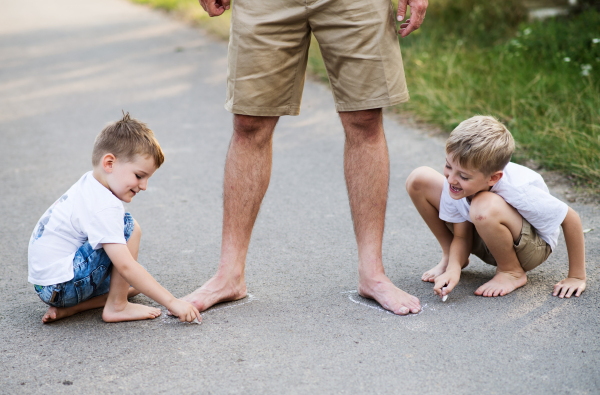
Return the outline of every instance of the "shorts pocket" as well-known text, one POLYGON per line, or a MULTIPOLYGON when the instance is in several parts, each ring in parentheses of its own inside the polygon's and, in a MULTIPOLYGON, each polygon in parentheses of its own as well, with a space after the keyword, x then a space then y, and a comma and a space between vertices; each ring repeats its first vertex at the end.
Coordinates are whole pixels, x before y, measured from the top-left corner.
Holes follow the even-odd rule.
POLYGON ((105 265, 100 265, 95 269, 86 277, 80 280, 74 282, 74 286, 77 296, 77 304, 81 303, 91 298, 95 292, 97 288, 105 279, 108 273, 108 269, 105 265))

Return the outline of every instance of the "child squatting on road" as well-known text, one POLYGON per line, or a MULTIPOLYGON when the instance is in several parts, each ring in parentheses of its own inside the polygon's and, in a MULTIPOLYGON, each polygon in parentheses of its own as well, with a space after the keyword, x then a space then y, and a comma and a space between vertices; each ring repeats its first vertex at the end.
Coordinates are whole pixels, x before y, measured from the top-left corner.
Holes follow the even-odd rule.
POLYGON ((577 297, 585 290, 586 284, 584 237, 580 218, 576 212, 561 201, 551 195, 541 176, 528 168, 509 162, 515 147, 512 135, 502 123, 490 116, 475 116, 461 123, 451 134, 446 143, 446 162, 443 175, 428 167, 417 168, 409 176, 406 183, 407 190, 416 208, 440 244, 443 252, 442 260, 434 267, 423 274, 422 280, 435 283, 434 292, 441 297, 448 295, 459 282, 462 269, 468 265, 471 252, 487 263, 497 267, 495 276, 476 290, 474 294, 489 297, 503 296, 526 284, 526 273, 544 262, 556 247, 561 225, 562 226, 568 252, 569 268, 568 277, 554 286, 553 295, 568 298, 574 293, 577 297))
POLYGON ((141 292, 164 306, 182 321, 192 322, 196 317, 200 321, 200 315, 197 309, 189 303, 177 299, 157 282, 137 261, 141 232, 139 225, 129 213, 124 212, 123 202, 129 202, 141 191, 146 190, 148 180, 164 161, 164 155, 152 131, 143 123, 131 118, 128 113, 119 121, 108 125, 96 138, 92 155, 93 170, 86 173, 44 213, 34 230, 29 243, 28 258, 29 274, 28 279, 41 299, 50 307, 41 321, 47 323, 90 309, 104 307, 102 318, 107 322, 153 319, 161 314, 161 309, 128 302, 128 298, 141 292))

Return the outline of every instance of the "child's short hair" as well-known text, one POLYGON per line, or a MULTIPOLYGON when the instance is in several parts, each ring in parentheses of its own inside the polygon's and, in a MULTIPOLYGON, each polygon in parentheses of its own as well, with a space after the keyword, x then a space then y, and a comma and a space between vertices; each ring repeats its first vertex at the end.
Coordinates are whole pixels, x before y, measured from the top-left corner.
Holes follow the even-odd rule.
POLYGON ((464 167, 478 170, 487 175, 489 175, 496 171, 503 170, 510 160, 515 148, 514 140, 508 129, 500 122, 495 118, 491 116, 475 116, 460 123, 451 133, 446 143, 446 153, 451 154, 454 161, 458 160, 459 164, 464 167))
POLYGON ((127 161, 132 161, 136 155, 151 156, 154 160, 157 169, 164 163, 164 155, 161 148, 152 131, 146 124, 130 117, 129 113, 126 113, 121 120, 110 124, 104 128, 96 138, 92 154, 92 162, 93 166, 97 166, 105 154, 110 153, 119 159, 124 159, 127 161))

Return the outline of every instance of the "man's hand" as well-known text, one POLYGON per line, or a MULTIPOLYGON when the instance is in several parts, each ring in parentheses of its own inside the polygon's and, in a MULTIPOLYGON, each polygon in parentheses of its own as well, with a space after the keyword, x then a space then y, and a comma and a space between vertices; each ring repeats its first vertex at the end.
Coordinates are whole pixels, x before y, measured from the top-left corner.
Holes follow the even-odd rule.
POLYGON ((411 7, 411 17, 403 23, 400 26, 398 33, 403 38, 407 36, 412 32, 420 27, 424 19, 428 5, 428 0, 399 0, 398 6, 397 17, 397 21, 403 21, 407 11, 407 5, 411 7))
POLYGON ((560 298, 570 298, 575 291, 575 296, 579 297, 581 293, 585 290, 586 286, 586 281, 581 279, 569 277, 561 281, 554 286, 553 296, 557 296, 560 298))
POLYGON ((434 292, 441 297, 448 295, 459 282, 461 271, 447 270, 442 274, 435 278, 434 292))
POLYGON ((207 12, 210 17, 219 16, 223 14, 223 13, 230 8, 230 0, 198 0, 203 9, 207 12))

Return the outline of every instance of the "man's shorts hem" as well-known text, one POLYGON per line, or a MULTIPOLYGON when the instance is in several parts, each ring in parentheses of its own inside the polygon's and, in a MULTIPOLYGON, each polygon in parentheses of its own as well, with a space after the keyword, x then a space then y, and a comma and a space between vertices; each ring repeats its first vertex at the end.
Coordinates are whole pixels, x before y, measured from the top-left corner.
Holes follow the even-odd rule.
POLYGON ((256 116, 283 116, 287 115, 296 116, 300 114, 300 107, 298 106, 267 107, 261 107, 239 106, 233 105, 229 102, 226 102, 224 107, 228 111, 234 114, 256 116))
POLYGON ((356 111, 372 109, 388 107, 392 106, 409 101, 409 94, 407 90, 405 93, 391 97, 387 98, 370 100, 354 103, 336 103, 336 111, 339 112, 356 111))

